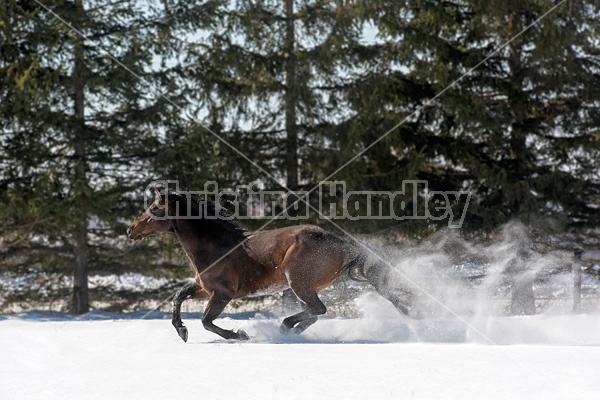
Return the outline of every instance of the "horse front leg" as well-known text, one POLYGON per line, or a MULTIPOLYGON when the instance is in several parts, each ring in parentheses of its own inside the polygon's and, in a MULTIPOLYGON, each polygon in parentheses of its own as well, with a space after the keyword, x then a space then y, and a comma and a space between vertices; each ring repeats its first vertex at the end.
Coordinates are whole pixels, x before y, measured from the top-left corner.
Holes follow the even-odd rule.
POLYGON ((173 310, 172 323, 181 339, 185 342, 187 342, 188 336, 188 332, 187 327, 185 327, 181 319, 181 306, 184 301, 190 299, 208 298, 209 296, 196 282, 185 286, 177 292, 173 300, 173 310))
POLYGON ((249 340, 249 337, 245 331, 241 330, 235 332, 231 330, 226 330, 215 325, 213 322, 222 312, 226 306, 231 300, 233 296, 215 292, 210 298, 202 320, 204 328, 209 331, 217 334, 226 339, 249 340))

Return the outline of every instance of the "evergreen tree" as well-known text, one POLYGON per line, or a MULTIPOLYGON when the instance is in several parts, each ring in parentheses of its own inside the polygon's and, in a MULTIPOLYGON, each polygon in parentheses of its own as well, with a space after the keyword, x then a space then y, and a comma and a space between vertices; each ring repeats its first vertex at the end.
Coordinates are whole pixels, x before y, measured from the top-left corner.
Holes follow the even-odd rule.
MULTIPOLYGON (((346 118, 343 101, 345 84, 352 61, 352 47, 359 42, 361 31, 353 10, 355 6, 346 2, 298 1, 241 1, 236 2, 212 1, 195 4, 176 2, 168 7, 167 21, 168 35, 182 50, 180 69, 194 89, 187 93, 193 105, 202 108, 208 117, 202 118, 213 131, 236 147, 292 190, 311 186, 329 150, 326 133, 346 118)), ((239 171, 228 183, 247 183, 261 178, 267 188, 281 189, 278 185, 226 146, 218 143, 219 151, 223 158, 220 171, 239 171)), ((195 110, 195 115, 203 115, 195 110)))
POLYGON ((153 51, 152 10, 146 3, 97 1, 83 2, 48 1, 47 9, 33 2, 2 2, 0 17, 0 71, 1 157, 0 196, 3 206, 0 212, 2 252, 6 261, 3 265, 43 271, 74 271, 71 310, 77 314, 89 310, 88 271, 114 268, 126 264, 121 244, 129 216, 142 207, 138 189, 150 180, 148 157, 155 157, 160 147, 155 131, 172 108, 164 99, 149 93, 147 79, 156 84, 161 82, 153 69, 153 51), (143 78, 138 80, 130 71, 143 78))
POLYGON ((595 2, 565 3, 539 21, 534 22, 558 2, 550 1, 476 1, 454 2, 424 1, 379 1, 368 5, 365 16, 377 28, 378 42, 371 47, 377 61, 365 67, 365 88, 352 105, 361 116, 357 127, 360 147, 366 146, 421 106, 426 105, 361 158, 363 177, 374 176, 382 179, 369 182, 366 186, 377 187, 394 182, 393 177, 426 179, 433 190, 469 190, 474 194, 466 219, 466 226, 476 229, 490 229, 516 216, 529 223, 548 217, 564 222, 564 227, 598 226, 598 152, 600 144, 595 130, 598 123, 597 105, 600 92, 594 84, 598 79, 597 19, 598 11, 595 2), (374 97, 365 96, 367 91, 382 94, 374 97), (442 92, 433 102, 425 102, 442 92))

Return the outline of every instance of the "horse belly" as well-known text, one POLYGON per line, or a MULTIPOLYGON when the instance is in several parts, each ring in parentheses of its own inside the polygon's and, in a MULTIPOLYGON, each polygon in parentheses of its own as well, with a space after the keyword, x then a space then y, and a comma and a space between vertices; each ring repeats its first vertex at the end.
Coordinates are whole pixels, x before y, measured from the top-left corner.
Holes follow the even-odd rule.
POLYGON ((288 285, 286 285, 276 284, 269 287, 260 289, 257 290, 252 292, 248 292, 244 297, 260 297, 274 294, 282 291, 288 288, 288 285))
POLYGON ((255 279, 244 284, 238 291, 237 297, 256 297, 268 295, 283 291, 289 287, 287 280, 283 274, 280 277, 279 274, 274 276, 264 277, 261 279, 255 279))

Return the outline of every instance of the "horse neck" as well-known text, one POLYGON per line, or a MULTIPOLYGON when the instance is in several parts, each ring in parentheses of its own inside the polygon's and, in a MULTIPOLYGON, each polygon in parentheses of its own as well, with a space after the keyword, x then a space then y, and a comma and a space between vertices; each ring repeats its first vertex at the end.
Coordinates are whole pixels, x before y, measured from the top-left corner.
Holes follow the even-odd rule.
POLYGON ((175 223, 175 232, 185 252, 199 272, 219 259, 239 243, 228 235, 227 230, 217 222, 212 220, 200 219, 189 220, 185 219, 177 219, 175 223))

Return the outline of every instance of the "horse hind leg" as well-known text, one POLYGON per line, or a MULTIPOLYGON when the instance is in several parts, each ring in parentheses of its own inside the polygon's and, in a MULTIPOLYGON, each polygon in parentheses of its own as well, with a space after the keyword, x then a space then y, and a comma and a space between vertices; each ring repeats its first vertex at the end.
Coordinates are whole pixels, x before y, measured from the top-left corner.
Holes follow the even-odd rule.
POLYGON ((318 318, 317 316, 314 316, 307 319, 300 321, 291 331, 291 333, 298 334, 302 333, 305 330, 316 322, 318 318))
POLYGON ((319 298, 316 292, 309 292, 305 294, 294 290, 294 291, 305 307, 305 310, 284 319, 280 329, 282 333, 294 333, 298 334, 301 333, 317 321, 319 315, 322 315, 326 313, 326 307, 319 298))
POLYGON ((404 284, 399 280, 394 279, 394 272, 390 266, 383 263, 376 263, 368 268, 365 274, 365 276, 369 282, 376 290, 380 295, 389 301, 401 312, 410 317, 410 312, 414 297, 413 292, 404 284))

